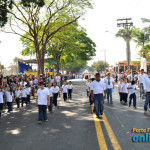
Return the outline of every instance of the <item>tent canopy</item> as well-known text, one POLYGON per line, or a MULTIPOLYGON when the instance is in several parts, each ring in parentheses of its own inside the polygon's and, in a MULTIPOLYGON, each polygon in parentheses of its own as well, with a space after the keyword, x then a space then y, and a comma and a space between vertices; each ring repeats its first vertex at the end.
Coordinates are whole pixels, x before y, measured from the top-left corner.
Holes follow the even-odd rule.
MULTIPOLYGON (((37 60, 35 59, 31 59, 33 60, 20 60, 18 61, 24 63, 29 64, 37 64, 37 60)), ((57 64, 56 60, 52 58, 48 58, 44 60, 44 63, 48 63, 53 65, 57 64)))

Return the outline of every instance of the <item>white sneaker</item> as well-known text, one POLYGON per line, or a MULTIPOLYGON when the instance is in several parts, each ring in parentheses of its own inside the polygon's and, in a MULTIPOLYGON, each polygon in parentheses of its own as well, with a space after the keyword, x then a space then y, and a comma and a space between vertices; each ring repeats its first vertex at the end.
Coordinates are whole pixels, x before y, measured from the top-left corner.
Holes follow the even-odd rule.
POLYGON ((10 114, 10 112, 7 112, 7 114, 10 114))
POLYGON ((10 111, 10 113, 13 113, 13 111, 10 111))

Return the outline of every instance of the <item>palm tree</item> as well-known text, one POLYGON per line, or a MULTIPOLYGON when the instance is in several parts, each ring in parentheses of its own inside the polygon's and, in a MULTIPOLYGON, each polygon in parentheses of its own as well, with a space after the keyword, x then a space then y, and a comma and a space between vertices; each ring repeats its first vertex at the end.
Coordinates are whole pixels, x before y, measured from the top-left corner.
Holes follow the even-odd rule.
POLYGON ((129 28, 124 28, 119 30, 116 34, 116 37, 120 37, 123 38, 126 43, 127 46, 126 51, 126 56, 127 60, 131 60, 130 44, 130 42, 132 39, 132 33, 134 29, 134 27, 127 27, 129 28), (128 41, 129 38, 129 43, 128 41), (129 52, 128 51, 129 48, 129 52), (127 54, 129 53, 129 55, 127 54))

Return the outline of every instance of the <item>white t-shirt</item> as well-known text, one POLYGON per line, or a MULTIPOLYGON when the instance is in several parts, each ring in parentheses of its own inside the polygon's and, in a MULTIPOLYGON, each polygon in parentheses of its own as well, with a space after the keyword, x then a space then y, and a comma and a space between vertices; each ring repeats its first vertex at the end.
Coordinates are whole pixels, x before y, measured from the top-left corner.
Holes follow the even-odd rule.
POLYGON ((7 102, 12 102, 14 94, 13 96, 13 91, 11 95, 11 92, 7 91, 6 91, 5 95, 6 95, 7 102))
POLYGON ((107 76, 104 80, 104 81, 106 85, 106 89, 110 89, 113 88, 113 84, 114 80, 111 76, 110 79, 110 85, 108 84, 108 80, 107 76))
POLYGON ((59 88, 58 86, 54 87, 55 86, 52 87, 53 93, 58 93, 60 89, 59 88))
POLYGON ((38 105, 47 105, 48 101, 47 102, 48 97, 50 94, 49 95, 49 90, 46 88, 45 87, 42 91, 42 89, 38 89, 37 93, 38 99, 38 105))
POLYGON ((20 98, 21 94, 21 91, 20 90, 16 91, 18 90, 15 91, 16 98, 20 98))
POLYGON ((142 74, 144 75, 140 74, 138 77, 139 83, 144 83, 144 76, 146 75, 142 74))
POLYGON ((147 90, 147 92, 150 92, 150 79, 148 75, 145 75, 144 78, 144 90, 147 90))
POLYGON ((122 90, 123 84, 121 83, 118 84, 119 92, 122 93, 122 90))
POLYGON ((20 82, 20 85, 25 87, 27 83, 28 82, 20 82))
MULTIPOLYGON (((130 76, 130 81, 133 81, 133 75, 131 73, 130 76)), ((136 79, 137 75, 134 74, 134 81, 136 81, 136 79)))
POLYGON ((88 87, 88 91, 89 91, 91 87, 91 83, 93 82, 89 82, 88 87))
POLYGON ((27 90, 25 89, 23 90, 21 90, 22 96, 24 98, 28 97, 27 96, 27 90))
POLYGON ((47 87, 47 88, 49 92, 50 97, 53 97, 53 88, 52 87, 50 88, 47 87))
POLYGON ((129 89, 129 93, 131 94, 136 93, 136 89, 135 91, 136 87, 136 84, 133 85, 129 84, 128 87, 129 88, 133 87, 131 88, 133 89, 129 89))
POLYGON ((28 95, 30 95, 31 90, 30 86, 29 88, 26 88, 27 94, 28 95))
POLYGON ((71 84, 72 85, 68 84, 68 89, 73 89, 73 85, 71 84))
POLYGON ((54 83, 54 79, 51 79, 51 83, 54 83))
POLYGON ((93 94, 103 94, 104 92, 105 89, 106 91, 106 86, 104 82, 105 81, 100 80, 99 82, 95 80, 91 83, 91 91, 93 91, 93 94))
POLYGON ((56 76, 55 80, 57 81, 55 82, 60 82, 60 76, 56 76))
POLYGON ((4 103, 3 97, 4 93, 2 92, 0 92, 0 103, 4 103))
POLYGON ((68 89, 67 91, 68 87, 67 85, 62 85, 63 91, 63 93, 68 93, 68 89))
POLYGON ((128 93, 128 88, 127 90, 128 86, 128 83, 123 83, 122 87, 123 89, 123 93, 128 93))

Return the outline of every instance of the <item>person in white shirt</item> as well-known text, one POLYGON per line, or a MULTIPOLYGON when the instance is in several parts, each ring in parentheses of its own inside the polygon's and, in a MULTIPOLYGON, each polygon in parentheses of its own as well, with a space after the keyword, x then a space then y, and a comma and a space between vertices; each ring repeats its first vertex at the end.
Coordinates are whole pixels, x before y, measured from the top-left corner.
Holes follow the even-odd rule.
POLYGON ((59 75, 57 74, 55 78, 57 85, 58 86, 60 86, 60 79, 61 79, 59 75))
POLYGON ((17 107, 18 111, 20 108, 20 100, 21 94, 20 87, 18 85, 17 88, 15 92, 15 95, 17 107))
POLYGON ((91 90, 92 79, 89 79, 88 89, 89 93, 88 95, 89 97, 89 102, 91 106, 93 103, 93 101, 91 99, 91 92, 90 88, 91 90))
POLYGON ((118 85, 118 91, 120 98, 120 102, 122 102, 123 98, 123 92, 122 91, 123 81, 121 77, 119 80, 120 81, 118 85))
POLYGON ((69 86, 65 84, 67 84, 65 80, 64 83, 62 86, 63 92, 63 96, 65 102, 67 99, 68 87, 69 86))
POLYGON ((36 106, 37 104, 38 106, 38 113, 39 111, 38 115, 39 113, 38 118, 39 124, 41 124, 43 120, 47 122, 48 121, 47 114, 47 105, 50 106, 50 94, 47 88, 44 87, 44 82, 40 82, 40 87, 37 92, 36 106))
POLYGON ((72 98, 73 86, 71 81, 69 81, 68 88, 68 99, 69 97, 71 101, 72 98))
POLYGON ((20 86, 24 86, 25 87, 27 83, 28 82, 23 81, 25 80, 23 78, 20 83, 20 86))
POLYGON ((27 92, 26 87, 25 89, 23 85, 21 88, 21 93, 22 103, 22 107, 23 107, 24 101, 27 107, 27 92))
POLYGON ((48 106, 48 109, 50 113, 52 113, 53 105, 53 92, 52 83, 50 81, 48 84, 47 90, 48 89, 50 97, 50 106, 48 106))
POLYGON ((106 86, 104 82, 100 79, 100 74, 98 73, 96 73, 95 77, 97 79, 93 81, 90 88, 91 90, 91 98, 92 102, 94 100, 95 109, 97 118, 100 118, 100 115, 103 115, 104 107, 104 98, 106 99, 106 86), (104 96, 103 95, 104 92, 104 96))
POLYGON ((6 99, 8 107, 8 114, 9 114, 13 111, 12 108, 12 104, 14 96, 12 91, 11 87, 8 87, 6 93, 5 92, 6 98, 6 99))
POLYGON ((104 81, 106 85, 107 98, 107 102, 109 102, 109 97, 110 99, 111 104, 113 102, 112 98, 112 94, 114 87, 114 79, 111 77, 109 72, 108 71, 107 76, 104 80, 104 81))
POLYGON ((54 82, 53 85, 52 90, 53 88, 53 102, 55 107, 57 107, 57 102, 58 94, 60 98, 60 88, 58 87, 56 82, 54 82))
POLYGON ((29 85, 27 83, 26 85, 27 97, 27 103, 30 103, 30 101, 31 89, 29 85))
POLYGON ((88 89, 89 85, 88 87, 90 79, 87 79, 87 81, 85 85, 86 85, 87 96, 88 98, 89 93, 89 89, 88 91, 89 87, 88 89))
POLYGON ((143 100, 145 97, 145 96, 144 93, 145 95, 144 88, 144 84, 143 86, 144 80, 144 75, 145 77, 144 70, 145 69, 141 69, 141 73, 138 77, 138 88, 140 88, 140 99, 142 97, 143 100))
POLYGON ((133 70, 129 77, 130 81, 130 82, 135 81, 136 84, 137 81, 137 77, 136 72, 137 71, 133 70))
POLYGON ((147 111, 147 108, 148 104, 150 101, 150 68, 148 68, 147 75, 144 76, 144 87, 146 98, 144 108, 144 112, 146 115, 147 111))
POLYGON ((127 90, 128 88, 129 90, 129 95, 130 93, 129 100, 129 108, 131 106, 131 102, 133 98, 133 108, 136 109, 136 86, 135 81, 132 81, 128 86, 127 90))
POLYGON ((1 86, 0 89, 0 118, 2 118, 2 113, 4 102, 3 95, 4 97, 4 92, 5 92, 2 88, 1 86))
POLYGON ((127 78, 124 78, 123 81, 122 89, 123 97, 123 103, 127 103, 128 93, 128 87, 127 78))

